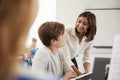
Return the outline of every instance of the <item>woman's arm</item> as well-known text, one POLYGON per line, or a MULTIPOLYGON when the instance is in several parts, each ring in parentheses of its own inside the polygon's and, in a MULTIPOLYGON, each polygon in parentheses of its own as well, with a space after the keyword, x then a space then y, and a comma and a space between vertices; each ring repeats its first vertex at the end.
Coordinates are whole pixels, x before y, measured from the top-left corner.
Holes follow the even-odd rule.
POLYGON ((84 65, 85 72, 83 73, 88 73, 90 69, 90 63, 86 62, 82 65, 84 65))
POLYGON ((92 42, 90 42, 89 41, 88 46, 85 50, 83 56, 83 64, 85 71, 84 73, 88 73, 90 70, 90 66, 91 60, 90 59, 91 55, 90 57, 91 53, 92 45, 92 42))

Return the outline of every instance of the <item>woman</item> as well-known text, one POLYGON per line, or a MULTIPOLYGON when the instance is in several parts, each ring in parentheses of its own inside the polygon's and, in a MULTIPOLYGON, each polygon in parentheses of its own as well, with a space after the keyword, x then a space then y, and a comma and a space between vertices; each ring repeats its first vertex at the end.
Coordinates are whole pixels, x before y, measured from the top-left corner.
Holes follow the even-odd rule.
MULTIPOLYGON (((80 54, 83 54, 83 63, 85 71, 84 73, 88 73, 90 68, 90 50, 92 46, 91 47, 92 43, 92 42, 96 33, 96 18, 94 14, 90 12, 87 11, 82 13, 78 16, 75 27, 73 28, 66 29, 66 35, 65 33, 66 41, 64 48, 63 46, 63 51, 67 53, 67 55, 65 55, 68 62, 73 68, 74 69, 76 69, 76 66, 78 69, 77 61, 76 63, 75 57, 80 54)), ((83 73, 78 72, 79 75, 83 73)))

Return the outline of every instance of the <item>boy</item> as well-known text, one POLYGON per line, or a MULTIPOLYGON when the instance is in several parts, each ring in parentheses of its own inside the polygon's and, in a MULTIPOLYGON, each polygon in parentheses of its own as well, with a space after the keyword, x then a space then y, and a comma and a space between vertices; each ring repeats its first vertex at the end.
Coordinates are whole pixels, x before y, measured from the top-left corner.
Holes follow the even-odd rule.
POLYGON ((34 70, 52 73, 57 76, 59 77, 63 77, 64 80, 69 80, 71 78, 75 77, 76 75, 74 71, 71 70, 73 69, 69 66, 68 65, 65 61, 64 57, 60 51, 59 48, 63 46, 64 42, 64 31, 65 29, 63 24, 56 22, 46 22, 44 23, 40 26, 40 27, 38 31, 38 34, 40 39, 44 45, 44 47, 38 50, 38 51, 34 58, 32 68, 34 70))

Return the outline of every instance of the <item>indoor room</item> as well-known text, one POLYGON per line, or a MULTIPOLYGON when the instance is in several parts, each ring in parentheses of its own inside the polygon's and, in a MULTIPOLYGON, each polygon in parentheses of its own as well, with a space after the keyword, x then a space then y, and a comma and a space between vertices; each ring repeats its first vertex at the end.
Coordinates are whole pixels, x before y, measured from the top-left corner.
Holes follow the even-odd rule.
MULTIPOLYGON (((94 40, 93 40, 91 58, 91 67, 90 71, 93 72, 97 69, 97 71, 94 75, 98 77, 93 79, 96 80, 103 80, 104 78, 105 72, 105 68, 110 62, 111 57, 112 53, 114 37, 116 34, 120 34, 120 26, 119 28, 120 22, 119 24, 120 18, 120 1, 118 0, 108 0, 110 1, 104 0, 97 1, 95 0, 70 0, 72 1, 66 0, 50 0, 52 1, 46 0, 41 0, 40 2, 40 6, 37 18, 35 22, 31 28, 29 34, 27 42, 27 46, 31 44, 31 41, 32 37, 38 38, 36 39, 38 40, 37 45, 38 47, 42 47, 43 46, 39 39, 37 34, 37 30, 40 24, 41 24, 46 21, 57 21, 62 23, 65 25, 65 29, 66 28, 70 27, 75 26, 76 21, 77 17, 80 13, 84 11, 88 11, 92 12, 96 15, 97 31, 94 40), (102 70, 98 67, 100 67, 101 64, 102 70), (99 68, 94 68, 97 67, 99 68)), ((80 71, 84 72, 84 70, 82 60, 82 54, 78 54, 80 55, 77 55, 76 59, 78 63, 79 69, 80 71)))
POLYGON ((0 5, 0 34, 0 61, 1 65, 0 70, 0 80, 120 80, 120 56, 120 0, 19 0, 17 1, 1 0, 0 5))
MULTIPOLYGON (((36 34, 32 32, 36 32, 38 31, 36 31, 39 25, 46 21, 55 21, 62 22, 65 26, 65 28, 72 27, 70 26, 75 26, 77 16, 82 12, 85 11, 89 11, 93 12, 96 16, 97 27, 97 31, 94 39, 93 42, 92 46, 93 46, 92 50, 91 59, 92 62, 91 66, 91 70, 92 72, 97 69, 98 72, 97 71, 94 75, 98 77, 93 79, 96 80, 103 80, 104 78, 105 72, 105 68, 110 62, 111 57, 113 49, 113 42, 115 34, 120 34, 120 26, 119 28, 120 22, 119 24, 120 18, 120 1, 118 0, 108 0, 110 1, 104 0, 97 1, 95 0, 70 0, 72 1, 66 0, 50 0, 52 1, 45 0, 41 0, 40 5, 40 15, 38 12, 38 16, 39 18, 40 19, 36 20, 36 29, 34 25, 33 25, 30 31, 28 39, 27 44, 30 44, 30 41, 32 37, 36 37, 38 40, 38 44, 40 48, 42 45, 41 41, 40 43, 38 36, 37 38, 37 33, 36 34), (95 66, 98 67, 100 66, 101 64, 102 70, 98 70, 99 68, 95 68, 95 66), (45 4, 47 5, 42 5, 45 4), (37 22, 38 20, 38 24, 37 22)), ((79 69, 80 71, 84 72, 84 70, 82 60, 82 54, 81 54, 77 56, 76 59, 78 63, 79 69)))

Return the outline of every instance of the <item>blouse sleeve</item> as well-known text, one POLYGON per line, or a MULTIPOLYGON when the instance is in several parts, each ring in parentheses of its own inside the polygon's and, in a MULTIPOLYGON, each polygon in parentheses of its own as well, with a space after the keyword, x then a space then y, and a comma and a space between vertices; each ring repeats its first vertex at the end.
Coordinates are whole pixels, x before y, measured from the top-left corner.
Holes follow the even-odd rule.
POLYGON ((87 47, 84 52, 83 57, 83 62, 85 63, 86 62, 91 63, 91 58, 90 60, 91 56, 91 52, 92 46, 92 42, 89 42, 87 47))

